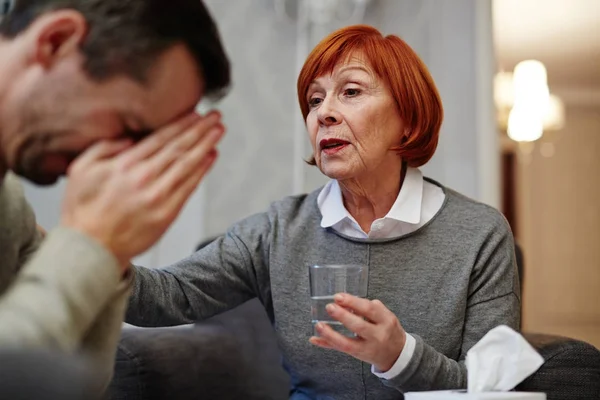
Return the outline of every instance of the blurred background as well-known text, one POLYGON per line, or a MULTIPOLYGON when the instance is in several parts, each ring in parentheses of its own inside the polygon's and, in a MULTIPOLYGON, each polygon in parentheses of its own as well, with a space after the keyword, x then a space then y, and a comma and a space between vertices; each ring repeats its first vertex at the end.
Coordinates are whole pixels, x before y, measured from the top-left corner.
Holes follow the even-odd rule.
MULTIPOLYGON (((565 335, 581 339, 600 347, 600 108, 600 0, 205 0, 217 21, 233 65, 234 85, 229 95, 217 105, 201 104, 201 108, 215 107, 221 110, 229 132, 220 147, 221 157, 211 173, 187 205, 183 213, 158 245, 134 261, 149 267, 165 266, 190 254, 200 241, 222 233, 235 221, 266 209, 270 202, 288 195, 312 191, 327 181, 318 171, 302 162, 311 153, 298 107, 295 86, 298 73, 310 49, 329 32, 345 25, 360 23, 372 24, 386 34, 397 34, 410 44, 429 67, 444 101, 445 119, 436 156, 423 168, 425 174, 460 192, 500 209, 508 218, 523 255, 523 330, 565 335)), ((37 213, 40 224, 47 229, 57 226, 64 181, 55 187, 41 190, 26 183, 27 196, 37 213)))

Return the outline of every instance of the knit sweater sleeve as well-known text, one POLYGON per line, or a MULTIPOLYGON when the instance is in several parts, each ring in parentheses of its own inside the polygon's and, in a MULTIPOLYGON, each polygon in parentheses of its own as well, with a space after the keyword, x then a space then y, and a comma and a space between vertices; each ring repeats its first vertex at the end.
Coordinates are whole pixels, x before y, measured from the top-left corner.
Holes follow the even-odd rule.
POLYGON ((138 326, 169 326, 196 322, 233 308, 255 297, 259 297, 263 302, 270 301, 270 290, 268 268, 268 258, 270 227, 269 216, 265 213, 255 215, 237 223, 225 234, 191 256, 166 268, 154 269, 135 267, 134 285, 126 316, 126 322, 138 326))
POLYGON ((132 279, 122 279, 117 261, 106 249, 87 236, 73 230, 62 227, 52 230, 45 239, 37 228, 36 219, 33 211, 25 199, 19 180, 9 174, 3 181, 4 211, 11 210, 10 215, 3 214, 4 227, 12 233, 10 239, 2 241, 2 245, 15 247, 17 256, 12 263, 4 258, 1 268, 5 271, 12 270, 15 276, 12 283, 0 299, 0 343, 3 347, 52 349, 71 353, 82 352, 89 358, 91 366, 96 369, 97 392, 104 390, 110 381, 114 365, 114 358, 132 279))
POLYGON ((97 243, 81 233, 62 227, 52 230, 44 241, 38 230, 34 213, 25 199, 22 187, 18 178, 9 172, 0 182, 1 197, 0 202, 3 233, 0 239, 0 249, 7 252, 0 264, 1 275, 10 281, 0 296, 0 345, 7 347, 44 348, 72 352, 80 349, 82 338, 89 333, 99 314, 114 297, 121 280, 120 269, 112 254, 97 243), (7 256, 12 252, 14 257, 7 256))
POLYGON ((93 325, 102 309, 113 299, 120 280, 119 268, 114 257, 94 241, 79 233, 65 228, 57 228, 51 232, 39 249, 18 274, 16 280, 2 297, 0 303, 0 344, 8 347, 49 348, 72 352, 79 349, 81 340, 93 325))
POLYGON ((520 327, 520 309, 519 284, 514 251, 514 240, 507 221, 497 212, 493 222, 476 254, 475 263, 471 273, 468 297, 466 303, 461 352, 457 360, 448 358, 426 343, 420 336, 412 334, 416 340, 415 351, 407 367, 397 376, 390 380, 382 380, 385 385, 393 387, 402 392, 429 390, 460 389, 467 387, 467 370, 464 362, 467 351, 489 331, 499 325, 507 325, 518 331, 520 327))

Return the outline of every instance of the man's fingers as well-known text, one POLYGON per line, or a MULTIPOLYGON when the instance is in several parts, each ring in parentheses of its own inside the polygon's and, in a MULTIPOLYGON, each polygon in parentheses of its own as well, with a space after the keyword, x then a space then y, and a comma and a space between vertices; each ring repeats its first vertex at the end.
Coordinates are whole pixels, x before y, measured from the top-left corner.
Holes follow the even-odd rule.
POLYGON ((137 144, 137 146, 125 155, 123 161, 128 168, 152 156, 189 129, 193 129, 197 135, 206 132, 212 127, 220 122, 220 114, 217 112, 211 112, 205 118, 196 113, 192 113, 176 122, 161 129, 150 135, 137 144))
POLYGON ((182 118, 176 122, 161 129, 151 134, 142 140, 129 152, 122 156, 122 162, 127 169, 137 164, 151 156, 162 148, 163 148, 166 143, 175 138, 184 131, 192 126, 202 118, 198 113, 192 113, 182 118))
POLYGON ((216 152, 215 147, 224 134, 223 129, 219 128, 215 128, 204 137, 190 150, 182 155, 166 169, 156 181, 155 185, 158 189, 167 193, 175 192, 179 186, 191 176, 201 180, 205 172, 213 163, 216 156, 216 152))
MULTIPOLYGON (((216 150, 207 155, 196 168, 193 172, 185 176, 185 179, 171 188, 172 182, 165 181, 163 185, 156 188, 167 197, 165 206, 164 204, 165 213, 174 218, 180 211, 188 199, 195 190, 203 178, 213 165, 218 155, 216 150)), ((177 174, 173 174, 173 179, 177 178, 177 174)))
POLYGON ((367 299, 361 298, 343 293, 345 294, 337 294, 334 298, 336 304, 340 306, 351 310, 356 314, 365 318, 366 318, 376 324, 378 323, 385 322, 389 316, 386 308, 380 301, 376 300, 371 301, 367 299))
POLYGON ((169 169, 172 163, 177 161, 186 162, 186 158, 190 158, 189 165, 192 167, 202 160, 214 147, 224 131, 222 124, 218 123, 208 132, 198 132, 193 127, 179 137, 175 138, 156 154, 145 162, 140 163, 140 167, 148 171, 148 178, 153 179, 160 175, 169 169))
POLYGON ((103 141, 96 143, 90 147, 75 160, 71 164, 68 169, 67 174, 70 174, 71 171, 78 168, 86 168, 91 164, 97 161, 115 156, 128 148, 132 145, 132 141, 129 139, 123 139, 121 140, 103 141))
POLYGON ((195 190, 205 176, 213 166, 218 156, 218 152, 215 150, 205 157, 194 173, 189 175, 189 178, 182 182, 178 189, 173 192, 173 196, 171 198, 174 207, 182 207, 187 199, 195 190))

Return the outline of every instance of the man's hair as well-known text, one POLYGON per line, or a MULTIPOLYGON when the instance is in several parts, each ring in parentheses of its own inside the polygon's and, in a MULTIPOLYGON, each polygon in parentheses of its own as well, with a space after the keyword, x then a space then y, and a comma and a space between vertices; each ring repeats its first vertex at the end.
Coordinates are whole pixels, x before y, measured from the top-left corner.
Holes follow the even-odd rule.
POLYGON ((11 11, 0 21, 0 35, 10 39, 15 37, 28 28, 33 21, 45 13, 65 9, 72 9, 82 14, 88 23, 87 35, 80 48, 85 58, 85 68, 91 77, 98 80, 106 79, 118 74, 126 74, 142 82, 146 79, 147 72, 159 55, 176 44, 184 44, 196 59, 205 83, 205 94, 209 96, 220 96, 230 84, 230 64, 222 44, 218 30, 210 14, 201 0, 16 0, 11 11))

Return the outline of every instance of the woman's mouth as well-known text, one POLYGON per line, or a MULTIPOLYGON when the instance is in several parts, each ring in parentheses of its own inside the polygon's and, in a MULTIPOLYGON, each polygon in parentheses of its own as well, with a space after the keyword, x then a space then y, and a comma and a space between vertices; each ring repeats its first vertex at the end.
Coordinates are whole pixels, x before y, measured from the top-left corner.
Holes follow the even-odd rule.
POLYGON ((339 139, 322 139, 319 144, 321 151, 327 155, 331 155, 335 154, 343 149, 349 145, 350 143, 346 141, 339 139))

